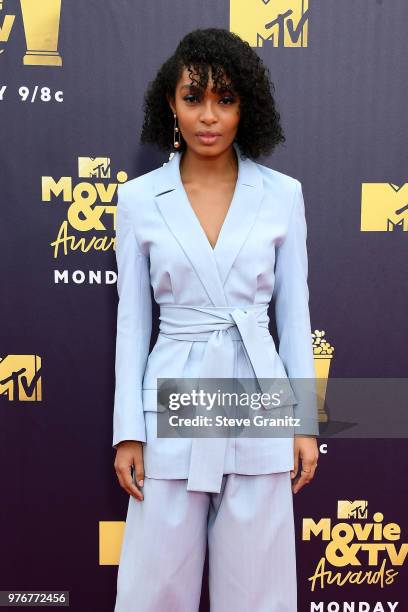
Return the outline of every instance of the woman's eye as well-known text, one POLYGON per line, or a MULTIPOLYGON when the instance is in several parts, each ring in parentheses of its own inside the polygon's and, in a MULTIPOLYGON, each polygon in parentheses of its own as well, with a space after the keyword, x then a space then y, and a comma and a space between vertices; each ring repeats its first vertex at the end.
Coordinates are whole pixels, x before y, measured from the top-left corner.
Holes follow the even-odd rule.
POLYGON ((235 101, 234 98, 230 97, 224 97, 220 99, 222 100, 226 100, 228 102, 233 103, 235 101))
MULTIPOLYGON (((184 97, 183 100, 187 102, 193 102, 194 100, 198 100, 198 96, 191 94, 184 97)), ((228 103, 232 103, 235 101, 234 98, 227 96, 223 96, 225 97, 220 98, 220 101, 225 101, 228 103)))
POLYGON ((184 100, 187 102, 193 101, 191 100, 193 99, 197 99, 197 97, 198 96, 190 94, 192 95, 185 96, 183 99, 184 100))

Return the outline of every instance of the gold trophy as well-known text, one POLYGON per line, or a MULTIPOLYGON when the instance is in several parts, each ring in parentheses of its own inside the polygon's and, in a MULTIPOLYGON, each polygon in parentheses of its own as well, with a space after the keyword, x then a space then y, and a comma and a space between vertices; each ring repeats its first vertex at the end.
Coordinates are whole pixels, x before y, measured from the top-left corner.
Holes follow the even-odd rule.
POLYGON ((58 40, 61 5, 61 0, 20 0, 27 50, 23 58, 23 65, 50 66, 62 66, 62 59, 58 51, 58 40))
POLYGON ((312 333, 313 343, 314 362, 316 374, 316 381, 318 404, 318 418, 319 422, 328 422, 328 416, 324 408, 327 385, 331 360, 333 356, 334 348, 324 337, 325 335, 325 331, 316 330, 312 333))

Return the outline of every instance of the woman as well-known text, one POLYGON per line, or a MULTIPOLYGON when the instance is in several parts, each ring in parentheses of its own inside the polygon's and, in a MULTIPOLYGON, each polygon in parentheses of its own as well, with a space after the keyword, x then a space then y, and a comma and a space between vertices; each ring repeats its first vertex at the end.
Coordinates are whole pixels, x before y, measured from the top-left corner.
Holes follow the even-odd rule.
MULTIPOLYGON (((193 612, 199 609, 202 575, 207 541, 209 549, 209 591, 212 612, 296 612, 296 571, 292 494, 312 480, 318 459, 316 405, 301 401, 290 386, 280 404, 296 408, 300 423, 294 437, 160 437, 156 430, 158 416, 168 415, 157 400, 157 378, 237 378, 258 380, 262 389, 265 379, 314 378, 307 282, 306 226, 301 185, 297 180, 253 161, 262 153, 268 153, 284 138, 265 66, 250 46, 228 30, 210 28, 189 33, 179 44, 173 56, 163 65, 146 93, 142 139, 174 153, 166 164, 118 187, 116 242, 119 299, 117 329, 114 429, 115 468, 120 484, 130 496, 119 569, 115 612, 193 612), (150 285, 160 309, 160 334, 149 356, 149 347, 152 325, 150 285), (273 297, 279 340, 279 355, 269 332, 267 309, 273 297)), ((268 415, 268 407, 262 407, 260 413, 268 415)))

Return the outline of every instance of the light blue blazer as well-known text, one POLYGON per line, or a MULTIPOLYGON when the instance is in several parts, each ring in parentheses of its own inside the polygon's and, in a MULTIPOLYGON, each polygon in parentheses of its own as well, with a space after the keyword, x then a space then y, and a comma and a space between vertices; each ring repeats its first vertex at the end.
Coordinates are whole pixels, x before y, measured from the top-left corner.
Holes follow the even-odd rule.
MULTIPOLYGON (((157 438, 157 378, 235 377, 250 378, 315 379, 309 307, 307 246, 307 229, 301 183, 296 179, 242 156, 234 141, 239 167, 235 192, 215 247, 211 246, 189 201, 181 179, 179 166, 182 153, 177 152, 162 166, 119 186, 116 225, 116 255, 118 271, 118 303, 115 371, 116 379, 113 424, 113 446, 124 440, 144 441, 145 476, 155 478, 187 478, 187 490, 219 491, 223 473, 261 474, 293 469, 293 436, 277 438, 157 438), (160 332, 153 350, 149 353, 152 324, 151 286, 160 310, 160 332), (279 352, 268 329, 268 306, 272 300, 279 339, 279 352)), ((294 406, 295 415, 301 417, 301 428, 295 428, 294 434, 319 435, 316 402, 299 402, 292 383, 281 404, 294 406)))

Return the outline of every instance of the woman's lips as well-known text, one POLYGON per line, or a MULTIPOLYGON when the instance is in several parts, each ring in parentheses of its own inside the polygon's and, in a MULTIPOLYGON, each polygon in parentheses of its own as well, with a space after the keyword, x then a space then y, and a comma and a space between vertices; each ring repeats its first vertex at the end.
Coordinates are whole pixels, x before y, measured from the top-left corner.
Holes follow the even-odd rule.
POLYGON ((220 136, 219 134, 209 135, 201 134, 197 134, 197 136, 202 143, 207 144, 211 144, 215 142, 220 136))

